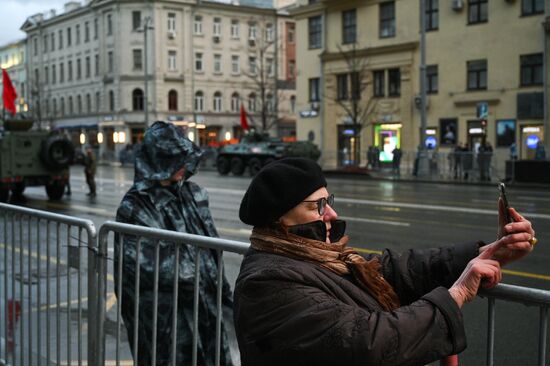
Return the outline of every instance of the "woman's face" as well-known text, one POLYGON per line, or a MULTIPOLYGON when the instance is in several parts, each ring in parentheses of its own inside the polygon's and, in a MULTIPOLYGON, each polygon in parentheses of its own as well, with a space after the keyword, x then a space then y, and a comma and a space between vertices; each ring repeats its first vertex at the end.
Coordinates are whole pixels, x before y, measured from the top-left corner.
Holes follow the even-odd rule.
MULTIPOLYGON (((331 221, 336 219, 338 216, 332 207, 327 203, 326 205, 324 214, 320 216, 317 202, 301 202, 282 216, 279 221, 286 226, 290 226, 304 224, 320 220, 324 222, 326 226, 327 232, 326 242, 330 243, 329 237, 331 226, 331 221)), ((328 198, 329 194, 328 190, 324 187, 322 187, 304 199, 304 201, 316 201, 322 198, 328 198)))

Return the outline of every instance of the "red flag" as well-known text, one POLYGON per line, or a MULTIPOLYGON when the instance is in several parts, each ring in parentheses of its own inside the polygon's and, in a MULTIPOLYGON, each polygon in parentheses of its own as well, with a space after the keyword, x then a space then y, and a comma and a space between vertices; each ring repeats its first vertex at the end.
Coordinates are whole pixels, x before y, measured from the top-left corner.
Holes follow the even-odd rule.
POLYGON ((5 69, 2 69, 3 83, 3 100, 4 108, 11 113, 15 115, 16 111, 15 101, 17 98, 17 94, 8 74, 5 69))
POLYGON ((240 113, 240 118, 241 126, 244 130, 248 130, 250 128, 247 121, 247 115, 243 104, 241 104, 240 113))

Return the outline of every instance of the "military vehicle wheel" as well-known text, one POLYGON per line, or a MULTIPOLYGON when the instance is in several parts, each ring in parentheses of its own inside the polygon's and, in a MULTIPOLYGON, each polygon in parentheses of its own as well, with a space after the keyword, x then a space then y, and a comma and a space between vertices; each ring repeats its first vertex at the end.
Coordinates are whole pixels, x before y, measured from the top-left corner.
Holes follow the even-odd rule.
POLYGON ((65 184, 63 183, 54 182, 46 185, 46 192, 50 200, 60 200, 63 196, 65 189, 65 184))
POLYGON ((69 166, 73 159, 74 155, 74 147, 71 141, 68 140, 65 136, 59 135, 49 136, 49 138, 43 142, 41 154, 43 161, 48 167, 55 169, 63 169, 69 166))
POLYGON ((266 158, 264 161, 263 166, 265 166, 277 160, 273 158, 266 158))
POLYGON ((262 167, 262 163, 260 159, 258 158, 251 158, 248 163, 250 174, 251 176, 255 176, 260 171, 262 167))
POLYGON ((18 182, 11 191, 13 196, 21 196, 23 193, 26 187, 24 182, 18 182))
POLYGON ((245 170, 246 167, 243 161, 240 157, 233 157, 231 160, 231 171, 234 175, 239 176, 243 174, 245 170))
POLYGON ((228 158, 224 156, 219 156, 216 161, 217 171, 218 169, 219 174, 223 175, 227 175, 230 172, 231 168, 228 158))
POLYGON ((0 188, 0 202, 2 202, 4 203, 8 201, 9 197, 9 189, 1 187, 0 188))

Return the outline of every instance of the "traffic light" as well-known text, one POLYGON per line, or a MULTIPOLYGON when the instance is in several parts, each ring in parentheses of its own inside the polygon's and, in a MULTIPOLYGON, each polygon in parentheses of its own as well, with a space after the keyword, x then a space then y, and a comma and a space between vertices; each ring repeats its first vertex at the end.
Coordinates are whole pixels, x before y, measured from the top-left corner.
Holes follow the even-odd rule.
POLYGON ((481 121, 481 125, 484 129, 487 125, 487 121, 486 119, 482 119, 481 121))

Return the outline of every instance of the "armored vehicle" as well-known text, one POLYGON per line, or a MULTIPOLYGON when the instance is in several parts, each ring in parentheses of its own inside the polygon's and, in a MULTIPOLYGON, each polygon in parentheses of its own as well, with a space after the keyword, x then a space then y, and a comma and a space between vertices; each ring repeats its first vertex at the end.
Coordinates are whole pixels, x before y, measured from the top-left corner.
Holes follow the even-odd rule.
POLYGON ((21 195, 27 186, 45 186, 48 197, 53 200, 58 200, 62 197, 69 178, 69 167, 74 155, 74 146, 66 137, 60 134, 42 130, 31 130, 33 120, 6 120, 3 124, 4 130, 0 134, 0 202, 7 202, 10 192, 15 196, 21 195))
POLYGON ((320 157, 320 152, 316 145, 308 141, 284 142, 280 139, 271 137, 267 135, 252 132, 243 136, 239 144, 227 145, 220 148, 216 162, 218 172, 222 175, 226 175, 230 172, 236 175, 242 175, 248 167, 251 176, 256 175, 262 167, 276 160, 286 157, 306 157, 316 160, 320 157))

